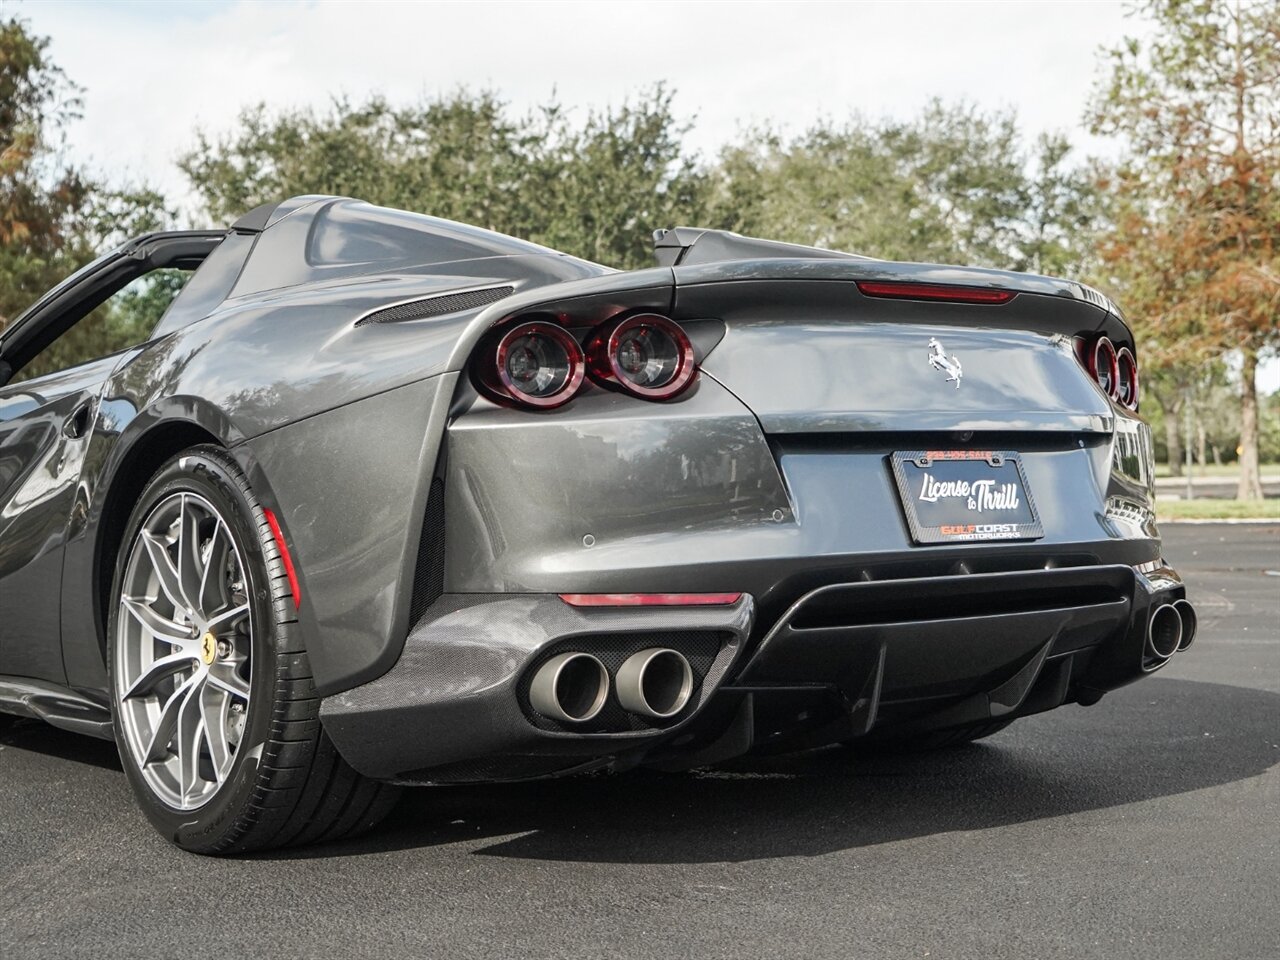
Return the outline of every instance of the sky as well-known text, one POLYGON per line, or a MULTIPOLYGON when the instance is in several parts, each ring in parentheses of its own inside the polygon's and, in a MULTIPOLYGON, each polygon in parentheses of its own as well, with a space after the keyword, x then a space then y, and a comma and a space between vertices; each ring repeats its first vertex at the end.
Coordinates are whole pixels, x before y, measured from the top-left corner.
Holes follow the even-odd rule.
MULTIPOLYGON (((1086 154, 1114 155, 1117 145, 1088 135, 1082 122, 1105 48, 1146 30, 1112 0, 951 0, 844 3, 627 0, 430 3, 327 0, 129 0, 0 0, 0 13, 16 13, 51 40, 51 56, 84 91, 84 116, 69 129, 69 157, 110 178, 157 186, 190 214, 196 207, 174 160, 192 146, 197 128, 213 135, 232 129, 240 111, 252 105, 323 108, 337 95, 359 100, 376 93, 401 102, 464 87, 495 90, 519 112, 553 97, 577 112, 615 104, 659 80, 676 90, 676 110, 693 123, 689 145, 710 156, 742 127, 764 121, 797 132, 819 119, 861 114, 905 119, 934 97, 1016 111, 1028 136, 1061 130, 1086 154)), ((1280 387, 1280 364, 1268 364, 1265 390, 1280 387)))
POLYGON ((188 193, 173 160, 192 144, 194 129, 229 130, 242 108, 263 101, 272 106, 324 106, 337 94, 359 99, 376 92, 403 101, 460 87, 495 89, 520 111, 553 96, 579 111, 620 102, 641 88, 663 79, 677 91, 676 109, 694 122, 690 144, 709 154, 744 125, 767 120, 798 131, 819 118, 863 114, 906 118, 935 96, 1016 110, 1029 131, 1072 131, 1085 150, 1108 149, 1082 133, 1081 120, 1097 65, 1098 49, 1141 27, 1113 2, 754 3, 746 2, 531 2, 501 3, 261 2, 80 2, 76 0, 0 0, 0 10, 16 11, 52 41, 51 55, 85 91, 84 118, 70 131, 75 156, 104 172, 149 181, 174 196, 188 193))

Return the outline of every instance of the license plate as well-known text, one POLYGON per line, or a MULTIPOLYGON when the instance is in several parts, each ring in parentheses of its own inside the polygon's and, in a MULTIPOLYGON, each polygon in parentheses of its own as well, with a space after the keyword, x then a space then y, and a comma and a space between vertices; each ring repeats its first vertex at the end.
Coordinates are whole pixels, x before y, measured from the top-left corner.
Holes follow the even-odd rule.
POLYGON ((890 460, 913 540, 922 544, 1003 540, 1039 539, 1043 532, 1017 451, 934 450, 894 452, 890 460))

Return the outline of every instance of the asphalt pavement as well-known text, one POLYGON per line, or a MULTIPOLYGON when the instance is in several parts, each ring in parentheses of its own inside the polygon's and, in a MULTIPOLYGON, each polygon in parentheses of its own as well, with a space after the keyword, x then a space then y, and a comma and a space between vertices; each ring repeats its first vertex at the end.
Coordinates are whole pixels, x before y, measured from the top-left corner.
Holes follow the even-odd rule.
POLYGON ((412 791, 381 830, 357 842, 230 860, 194 858, 167 845, 136 812, 112 746, 23 721, 0 735, 0 957, 448 957, 1140 958, 1276 958, 1280 950, 1280 525, 1172 525, 1165 527, 1167 555, 1186 577, 1201 614, 1201 636, 1156 677, 1113 693, 1093 708, 1070 707, 1021 721, 984 743, 934 755, 879 759, 832 751, 684 775, 635 774, 513 786, 412 791))

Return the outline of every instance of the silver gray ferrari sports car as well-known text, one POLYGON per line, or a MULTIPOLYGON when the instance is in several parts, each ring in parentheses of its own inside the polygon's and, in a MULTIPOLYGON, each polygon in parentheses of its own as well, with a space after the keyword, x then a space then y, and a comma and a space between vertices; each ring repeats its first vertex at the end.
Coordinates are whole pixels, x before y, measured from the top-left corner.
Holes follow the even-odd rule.
POLYGON ((654 267, 624 273, 480 228, 336 197, 304 196, 254 209, 227 230, 146 234, 105 255, 48 293, 0 335, 0 710, 114 741, 143 811, 167 838, 193 852, 226 853, 347 836, 372 827, 393 804, 398 785, 504 781, 602 769, 702 767, 748 753, 844 745, 906 749, 965 742, 1064 704, 1093 705, 1110 690, 1158 670, 1195 638, 1196 618, 1178 575, 1164 562, 1153 513, 1151 433, 1140 417, 1136 345, 1117 306, 1079 282, 984 269, 894 262, 683 226, 656 234, 654 267), (143 341, 54 370, 41 361, 126 284, 174 269, 191 276, 143 341))

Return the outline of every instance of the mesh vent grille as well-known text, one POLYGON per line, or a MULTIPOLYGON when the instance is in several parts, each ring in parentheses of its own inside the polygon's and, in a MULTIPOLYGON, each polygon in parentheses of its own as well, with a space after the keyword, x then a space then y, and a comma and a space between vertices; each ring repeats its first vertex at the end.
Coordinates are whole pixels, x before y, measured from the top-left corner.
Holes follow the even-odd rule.
POLYGON ((416 625, 431 605, 443 594, 445 533, 444 524, 444 504, 443 481, 436 477, 431 483, 418 552, 411 597, 410 612, 410 625, 416 625))
POLYGON ((578 733, 639 731, 648 730, 677 722, 684 717, 684 713, 667 721, 651 721, 634 715, 624 710, 618 701, 612 684, 607 702, 598 716, 589 722, 567 726, 536 713, 528 705, 528 690, 538 666, 558 653, 573 650, 589 653, 599 658, 612 678, 627 658, 638 651, 652 647, 666 647, 682 653, 689 661, 695 677, 694 692, 689 701, 696 704, 702 683, 723 645, 731 637, 727 633, 703 631, 665 632, 585 635, 558 642, 545 651, 525 673, 519 685, 519 697, 528 717, 535 726, 548 730, 571 730, 578 733))
POLYGON ((356 327, 374 323, 391 323, 422 319, 468 310, 487 305, 508 296, 514 292, 514 286, 500 286, 461 293, 439 296, 388 307, 366 315, 356 322, 356 327))
POLYGON ((1109 298, 1095 289, 1083 284, 1078 285, 1086 301, 1103 310, 1111 313, 1117 316, 1123 316, 1115 303, 1109 298))

